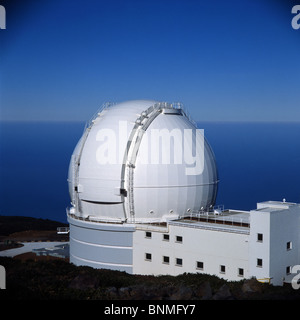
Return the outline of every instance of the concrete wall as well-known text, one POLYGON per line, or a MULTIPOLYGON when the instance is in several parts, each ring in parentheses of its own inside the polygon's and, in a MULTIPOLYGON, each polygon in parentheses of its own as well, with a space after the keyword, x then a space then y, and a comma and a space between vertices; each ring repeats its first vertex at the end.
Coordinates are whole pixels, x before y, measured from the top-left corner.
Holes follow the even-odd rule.
POLYGON ((299 228, 300 222, 300 207, 296 205, 265 203, 265 205, 271 205, 264 208, 262 203, 258 206, 260 210, 254 210, 250 212, 251 218, 250 247, 249 256, 250 273, 258 279, 268 278, 273 285, 281 285, 285 282, 291 282, 294 275, 288 271, 295 265, 300 264, 299 254, 300 242, 299 228), (263 234, 263 241, 257 241, 257 233, 263 234), (263 259, 263 266, 257 266, 257 258, 263 259))
POLYGON ((139 274, 154 274, 152 275, 166 274, 177 275, 185 272, 198 273, 205 273, 218 276, 230 280, 240 280, 248 277, 248 235, 235 233, 215 231, 196 228, 184 227, 177 225, 169 225, 169 227, 159 232, 155 230, 137 230, 134 236, 133 245, 134 249, 133 254, 133 272, 139 274), (197 262, 203 262, 203 269, 197 268, 197 262), (238 268, 243 269, 243 276, 238 275, 238 268), (169 257, 169 263, 164 262, 163 257, 169 257), (169 236, 169 241, 163 239, 164 234, 169 236), (146 232, 151 232, 151 238, 146 237, 146 232), (147 259, 146 254, 151 254, 151 260, 147 259), (182 260, 182 265, 178 264, 177 258, 182 260), (177 236, 182 237, 182 242, 178 241, 177 236), (221 265, 225 267, 225 272, 222 272, 221 265))
POLYGON ((250 212, 250 221, 251 229, 250 227, 249 248, 249 271, 250 275, 255 277, 258 279, 265 279, 266 282, 268 282, 270 277, 270 263, 269 259, 270 253, 270 212, 258 211, 254 210, 250 212), (262 235, 262 240, 258 240, 258 234, 262 235), (258 264, 258 259, 261 259, 261 265, 258 264))
POLYGON ((290 207, 290 210, 271 212, 270 216, 271 220, 270 223, 270 274, 273 279, 272 283, 276 285, 281 285, 283 281, 289 283, 294 275, 288 271, 295 265, 300 265, 299 256, 299 210, 294 210, 298 207, 290 207))

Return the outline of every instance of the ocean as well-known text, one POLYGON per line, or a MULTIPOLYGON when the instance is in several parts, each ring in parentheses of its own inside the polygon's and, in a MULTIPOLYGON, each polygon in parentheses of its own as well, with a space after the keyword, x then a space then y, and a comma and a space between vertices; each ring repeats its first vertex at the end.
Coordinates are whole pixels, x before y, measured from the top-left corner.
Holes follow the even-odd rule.
MULTIPOLYGON (((256 203, 261 201, 286 199, 291 202, 300 202, 300 123, 246 123, 198 122, 198 127, 202 129, 215 154, 220 180, 216 205, 223 205, 225 209, 251 210, 256 208, 256 203)), ((84 122, 0 122, 0 215, 12 215, 27 216, 66 222, 66 207, 70 205, 67 180, 69 161, 74 148, 83 132, 85 124, 84 122)))

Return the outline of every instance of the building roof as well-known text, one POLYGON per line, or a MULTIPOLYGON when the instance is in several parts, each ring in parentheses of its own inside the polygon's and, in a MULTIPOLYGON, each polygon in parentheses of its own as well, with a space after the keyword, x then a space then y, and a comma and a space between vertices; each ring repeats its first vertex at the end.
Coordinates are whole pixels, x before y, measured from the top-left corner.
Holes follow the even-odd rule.
POLYGON ((254 211, 268 211, 268 212, 284 210, 288 209, 291 207, 295 206, 299 206, 299 204, 290 202, 286 202, 284 198, 283 201, 266 201, 258 203, 257 204, 257 209, 254 211))
POLYGON ((249 233, 250 229, 250 211, 229 210, 225 210, 215 214, 216 213, 196 214, 192 214, 188 216, 185 216, 178 220, 170 221, 169 224, 174 225, 179 225, 187 227, 215 230, 227 232, 240 233, 249 233))

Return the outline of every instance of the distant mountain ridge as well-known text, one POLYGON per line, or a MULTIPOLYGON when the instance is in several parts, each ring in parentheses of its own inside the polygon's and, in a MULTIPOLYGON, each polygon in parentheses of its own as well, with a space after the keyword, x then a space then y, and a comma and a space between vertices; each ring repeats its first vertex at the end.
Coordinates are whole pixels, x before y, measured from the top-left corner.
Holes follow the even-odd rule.
POLYGON ((47 230, 56 230, 57 227, 67 227, 68 224, 60 222, 47 219, 36 218, 32 217, 20 216, 8 216, 0 215, 0 236, 7 236, 13 233, 18 232, 30 230, 40 230, 38 231, 47 230))

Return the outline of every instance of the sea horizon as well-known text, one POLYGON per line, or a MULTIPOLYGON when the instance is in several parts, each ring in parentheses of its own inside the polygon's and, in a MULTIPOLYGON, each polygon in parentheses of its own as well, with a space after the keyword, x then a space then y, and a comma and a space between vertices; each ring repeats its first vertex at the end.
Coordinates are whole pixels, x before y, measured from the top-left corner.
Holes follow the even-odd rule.
MULTIPOLYGON (((300 190, 298 183, 300 176, 299 164, 300 158, 299 138, 300 134, 300 122, 275 122, 251 121, 247 122, 235 121, 197 121, 198 127, 204 130, 205 135, 215 155, 219 174, 219 187, 216 205, 222 205, 225 209, 248 210, 255 209, 257 202, 272 200, 281 201, 300 202, 300 190)), ((0 121, 0 215, 28 216, 66 222, 66 207, 70 206, 67 179, 69 161, 76 144, 83 132, 86 121, 0 121)))

